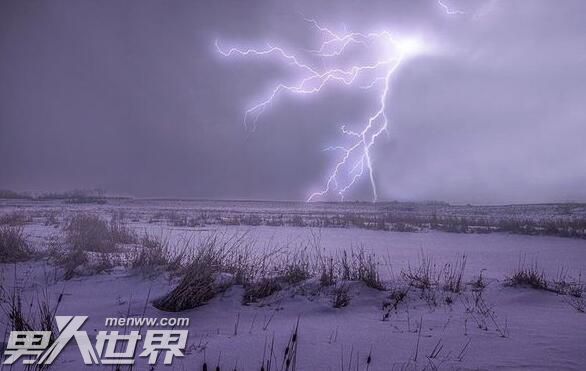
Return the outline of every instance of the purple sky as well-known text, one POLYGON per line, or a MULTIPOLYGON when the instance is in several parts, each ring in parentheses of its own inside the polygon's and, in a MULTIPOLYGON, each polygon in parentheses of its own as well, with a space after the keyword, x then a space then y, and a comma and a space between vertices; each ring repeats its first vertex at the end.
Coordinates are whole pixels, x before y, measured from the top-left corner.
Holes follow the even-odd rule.
MULTIPOLYGON (((261 46, 270 41, 301 49, 315 45, 316 33, 302 18, 312 17, 333 29, 366 32, 384 29, 403 35, 419 34, 437 46, 437 51, 408 61, 395 76, 389 101, 390 136, 381 140, 374 153, 375 174, 381 200, 440 200, 463 203, 586 201, 586 3, 582 0, 449 0, 444 1, 467 14, 448 16, 434 0, 316 1, 28 1, 1 1, 0 7, 0 188, 36 191, 50 191, 102 187, 110 192, 146 196, 304 200, 310 190, 323 183, 336 154, 321 151, 339 139, 339 123, 362 117, 373 99, 352 89, 330 89, 311 99, 282 97, 261 118, 254 133, 242 126, 244 110, 288 72, 283 65, 272 59, 223 59, 215 52, 214 41, 218 38, 228 45, 261 46)), ((346 199, 371 200, 371 192, 364 181, 346 199)))

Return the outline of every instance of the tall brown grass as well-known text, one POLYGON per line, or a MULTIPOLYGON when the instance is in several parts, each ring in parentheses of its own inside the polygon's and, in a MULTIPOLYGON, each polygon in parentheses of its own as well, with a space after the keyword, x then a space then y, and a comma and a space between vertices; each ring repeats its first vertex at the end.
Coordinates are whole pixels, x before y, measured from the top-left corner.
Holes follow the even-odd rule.
POLYGON ((13 227, 7 226, 0 226, 0 263, 11 263, 23 261, 30 259, 33 255, 33 251, 26 240, 22 226, 13 227))

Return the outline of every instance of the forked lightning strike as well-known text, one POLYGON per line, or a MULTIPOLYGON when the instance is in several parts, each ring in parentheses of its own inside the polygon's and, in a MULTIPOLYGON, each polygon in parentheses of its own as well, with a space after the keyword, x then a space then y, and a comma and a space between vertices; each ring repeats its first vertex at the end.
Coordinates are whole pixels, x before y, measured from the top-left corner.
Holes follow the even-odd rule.
POLYGON ((339 34, 311 19, 306 19, 323 35, 323 40, 317 49, 305 51, 307 59, 319 59, 323 65, 332 65, 336 66, 336 62, 340 63, 346 51, 353 47, 361 47, 371 52, 376 51, 371 62, 356 62, 349 67, 320 68, 302 61, 300 56, 292 54, 277 46, 269 45, 263 49, 243 49, 239 48, 223 49, 216 41, 216 48, 221 55, 228 57, 236 55, 261 57, 275 55, 299 71, 300 76, 296 83, 278 83, 266 97, 246 110, 244 120, 245 125, 252 123, 254 129, 259 118, 268 106, 272 104, 279 95, 286 92, 294 94, 316 94, 326 87, 336 83, 353 88, 364 89, 379 88, 377 107, 363 123, 357 131, 348 129, 345 125, 341 127, 341 133, 350 140, 350 145, 330 146, 324 150, 338 151, 341 155, 330 172, 322 189, 309 195, 306 201, 312 201, 335 192, 343 200, 347 192, 365 176, 369 179, 373 201, 377 201, 378 195, 374 172, 372 153, 377 138, 388 129, 387 104, 392 76, 406 58, 421 51, 422 45, 415 39, 396 39, 387 31, 375 33, 347 33, 339 34), (389 49, 379 52, 378 48, 389 49))

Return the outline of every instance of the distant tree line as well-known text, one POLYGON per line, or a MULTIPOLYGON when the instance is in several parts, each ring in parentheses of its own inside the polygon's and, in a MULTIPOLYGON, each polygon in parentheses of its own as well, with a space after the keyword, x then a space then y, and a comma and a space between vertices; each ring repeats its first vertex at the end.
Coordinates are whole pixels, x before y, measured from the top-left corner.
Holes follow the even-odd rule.
POLYGON ((0 190, 0 199, 29 200, 41 201, 54 200, 61 200, 70 203, 106 203, 105 191, 98 189, 94 190, 77 190, 62 192, 54 192, 34 194, 27 192, 18 192, 10 190, 0 190))

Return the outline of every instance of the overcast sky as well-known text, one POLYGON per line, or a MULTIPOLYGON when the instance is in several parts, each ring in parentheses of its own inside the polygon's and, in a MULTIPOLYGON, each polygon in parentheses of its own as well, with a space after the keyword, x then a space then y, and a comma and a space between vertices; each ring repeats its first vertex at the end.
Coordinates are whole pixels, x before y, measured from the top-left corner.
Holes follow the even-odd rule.
MULTIPOLYGON (((386 106, 390 122, 389 135, 380 139, 372 153, 375 178, 381 200, 439 200, 462 203, 586 201, 586 1, 580 0, 444 0, 446 4, 467 14, 448 15, 435 0, 331 1, 89 1, 13 1, 0 1, 0 188, 35 191, 52 191, 102 187, 111 193, 172 197, 303 200, 324 183, 337 153, 322 150, 340 139, 340 123, 362 119, 372 108, 373 96, 355 89, 329 89, 310 99, 282 96, 261 117, 254 132, 243 127, 244 110, 290 72, 278 59, 223 58, 214 50, 215 39, 229 46, 263 47, 268 41, 300 52, 314 46, 320 35, 302 18, 310 17, 335 30, 365 32, 385 30, 402 35, 423 37, 431 51, 406 61, 395 74, 386 106)), ((349 200, 371 200, 372 194, 366 178, 346 196, 349 200)))

